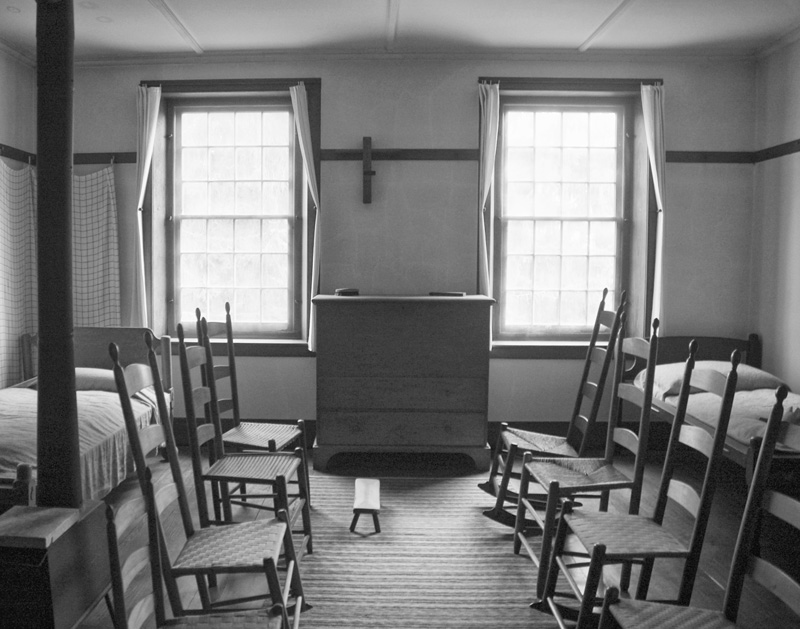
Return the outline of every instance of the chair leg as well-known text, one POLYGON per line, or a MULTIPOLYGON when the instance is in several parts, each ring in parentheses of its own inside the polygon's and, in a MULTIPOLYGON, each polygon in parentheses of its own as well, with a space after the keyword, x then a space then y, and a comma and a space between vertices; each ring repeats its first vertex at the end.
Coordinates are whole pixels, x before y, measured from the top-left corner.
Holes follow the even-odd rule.
POLYGON ((544 519, 544 524, 542 534, 542 541, 537 583, 537 597, 542 599, 544 592, 544 588, 548 572, 551 556, 553 536, 554 532, 553 528, 557 520, 557 511, 559 500, 559 484, 553 481, 550 485, 544 519))
POLYGON ((515 517, 503 507, 508 499, 508 487, 512 474, 513 467, 518 451, 518 447, 515 443, 511 443, 506 454, 505 463, 501 480, 496 492, 496 500, 493 508, 482 512, 486 517, 506 526, 512 527, 515 526, 515 517))
POLYGON ((310 508, 309 487, 309 479, 305 467, 305 458, 301 448, 297 448, 295 452, 300 459, 300 464, 297 471, 298 493, 300 498, 303 502, 302 512, 303 532, 306 539, 306 551, 309 555, 313 553, 312 538, 312 532, 310 508))
POLYGON ((549 608, 547 600, 555 595, 559 568, 556 558, 562 554, 566 540, 568 529, 568 524, 563 515, 570 510, 569 503, 562 508, 561 517, 558 518, 558 522, 550 556, 548 560, 548 570, 542 597, 534 601, 530 606, 538 610, 549 614, 549 608))
POLYGON ((292 563, 294 568, 291 573, 290 587, 289 589, 291 594, 295 599, 302 601, 300 610, 295 609, 295 614, 312 608, 306 601, 301 578, 299 568, 290 525, 288 521, 288 513, 283 511, 277 516, 285 521, 287 525, 284 537, 284 555, 286 560, 287 568, 292 563))
POLYGON ((492 461, 487 481, 478 484, 478 487, 487 493, 493 496, 496 495, 494 484, 494 477, 497 475, 499 467, 500 459, 503 449, 503 440, 502 435, 507 427, 507 423, 502 423, 500 429, 493 454, 492 461))
POLYGON ((596 620, 593 616, 593 612, 596 602, 596 597, 602 576, 603 568, 605 560, 606 546, 603 544, 597 544, 592 548, 591 558, 588 572, 586 578, 586 582, 580 607, 577 626, 578 628, 591 627, 596 624, 596 620))

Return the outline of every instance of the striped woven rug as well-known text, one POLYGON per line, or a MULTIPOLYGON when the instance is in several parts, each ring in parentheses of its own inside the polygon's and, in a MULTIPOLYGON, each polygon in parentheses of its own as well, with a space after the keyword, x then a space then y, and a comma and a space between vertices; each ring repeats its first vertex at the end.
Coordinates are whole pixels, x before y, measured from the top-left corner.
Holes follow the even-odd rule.
POLYGON ((354 494, 354 478, 311 475, 311 483, 314 553, 304 557, 300 567, 307 600, 314 607, 302 615, 301 626, 308 629, 346 628, 350 629, 409 628, 435 629, 493 627, 534 629, 557 626, 551 616, 529 609, 528 604, 534 598, 535 567, 526 556, 512 554, 512 530, 486 519, 481 511, 493 505, 491 498, 477 487, 477 478, 381 478, 381 533, 374 535, 371 516, 362 515, 355 533, 349 532, 354 494))

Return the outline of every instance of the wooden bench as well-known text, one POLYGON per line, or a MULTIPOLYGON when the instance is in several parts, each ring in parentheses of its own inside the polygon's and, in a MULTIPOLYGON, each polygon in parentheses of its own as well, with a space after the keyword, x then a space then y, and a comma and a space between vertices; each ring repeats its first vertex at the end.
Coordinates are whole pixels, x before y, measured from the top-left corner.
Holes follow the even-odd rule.
POLYGON ((350 527, 350 531, 354 532, 359 518, 362 513, 368 513, 372 515, 375 531, 376 533, 380 533, 380 525, 378 515, 380 511, 380 481, 377 479, 356 478, 355 483, 355 495, 353 509, 354 515, 350 527))

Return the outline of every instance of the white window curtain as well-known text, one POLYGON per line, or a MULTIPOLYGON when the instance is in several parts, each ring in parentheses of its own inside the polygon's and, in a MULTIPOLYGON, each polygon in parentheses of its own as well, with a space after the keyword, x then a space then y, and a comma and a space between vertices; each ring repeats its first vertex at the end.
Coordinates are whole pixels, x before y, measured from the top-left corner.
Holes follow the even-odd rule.
POLYGON ((138 125, 137 146, 137 202, 136 206, 138 231, 135 243, 135 270, 131 285, 131 312, 127 325, 134 327, 147 326, 147 297, 144 258, 142 212, 154 147, 157 121, 161 98, 161 86, 140 86, 137 93, 137 121, 138 125))
POLYGON ((314 351, 316 344, 315 308, 310 300, 319 293, 320 258, 320 224, 321 216, 319 194, 316 177, 309 119, 307 97, 304 84, 302 82, 295 86, 290 87, 290 92, 296 126, 308 189, 309 189, 316 212, 316 216, 313 233, 311 283, 309 290, 309 306, 308 345, 310 350, 314 351))
POLYGON ((75 326, 107 327, 120 325, 120 289, 117 208, 113 165, 84 176, 74 176, 73 181, 73 314, 75 326))
POLYGON ((479 171, 479 206, 478 210, 479 226, 479 292, 484 295, 492 297, 492 279, 490 269, 490 243, 487 225, 491 226, 493 220, 491 205, 488 201, 493 182, 498 135, 499 119, 499 84, 480 83, 479 89, 480 134, 479 171))
POLYGON ((648 154, 658 210, 656 225, 655 262, 653 292, 652 316, 660 318, 660 330, 662 334, 666 333, 666 328, 663 316, 663 239, 664 227, 666 150, 664 140, 664 120, 663 107, 664 87, 659 85, 641 85, 641 97, 648 154))
POLYGON ((0 159, 0 283, 3 287, 3 298, 0 302, 0 387, 6 387, 18 382, 22 379, 20 348, 21 334, 36 332, 38 314, 37 299, 35 183, 35 172, 33 166, 25 165, 20 169, 14 169, 0 159))

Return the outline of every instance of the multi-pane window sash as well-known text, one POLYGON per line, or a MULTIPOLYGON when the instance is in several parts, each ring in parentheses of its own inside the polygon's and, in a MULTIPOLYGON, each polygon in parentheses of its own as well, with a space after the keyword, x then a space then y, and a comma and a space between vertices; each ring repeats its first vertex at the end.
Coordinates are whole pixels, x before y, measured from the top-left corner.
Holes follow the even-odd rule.
POLYGON ((502 137, 502 184, 500 210, 502 252, 498 331, 502 337, 564 337, 590 331, 603 288, 609 288, 608 308, 613 308, 620 274, 623 185, 623 110, 619 107, 505 105, 503 112, 502 137))
POLYGON ((294 126, 290 107, 187 107, 176 109, 175 187, 177 312, 184 323, 195 322, 195 307, 210 319, 224 319, 224 303, 230 302, 237 321, 237 331, 277 333, 291 331, 296 325, 294 318, 295 291, 294 126))

